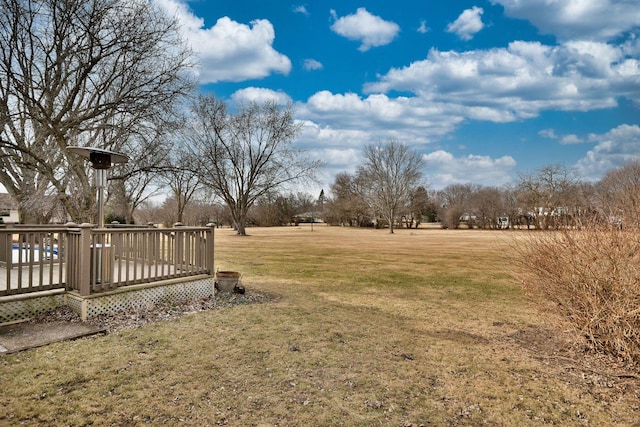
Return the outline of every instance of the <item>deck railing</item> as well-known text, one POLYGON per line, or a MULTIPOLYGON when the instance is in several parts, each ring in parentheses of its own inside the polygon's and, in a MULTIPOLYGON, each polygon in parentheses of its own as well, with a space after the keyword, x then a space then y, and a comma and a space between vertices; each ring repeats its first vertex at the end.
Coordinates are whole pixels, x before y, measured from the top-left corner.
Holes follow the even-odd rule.
POLYGON ((67 227, 57 227, 27 226, 29 227, 0 228, 0 296, 13 294, 24 293, 53 289, 64 287, 65 270, 64 265, 64 258, 66 243, 67 227))
POLYGON ((0 228, 0 296, 12 295, 59 288, 77 291, 84 296, 124 286, 205 274, 213 274, 214 227, 134 228, 123 227, 96 229, 90 224, 68 224, 64 226, 0 228))

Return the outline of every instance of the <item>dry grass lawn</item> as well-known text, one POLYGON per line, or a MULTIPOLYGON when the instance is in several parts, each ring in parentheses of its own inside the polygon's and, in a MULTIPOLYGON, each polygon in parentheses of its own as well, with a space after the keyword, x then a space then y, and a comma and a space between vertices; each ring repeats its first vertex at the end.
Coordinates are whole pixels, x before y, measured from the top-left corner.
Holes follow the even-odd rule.
POLYGON ((56 344, 0 358, 0 425, 119 425, 358 426, 481 425, 508 426, 543 425, 637 425, 640 418, 639 380, 632 371, 600 356, 585 354, 567 341, 567 337, 524 298, 519 284, 509 277, 509 255, 516 232, 452 231, 431 229, 399 230, 393 236, 382 230, 313 226, 248 230, 250 237, 236 237, 230 229, 216 231, 216 265, 220 270, 241 270, 246 288, 277 295, 273 302, 208 311, 105 336, 56 344))

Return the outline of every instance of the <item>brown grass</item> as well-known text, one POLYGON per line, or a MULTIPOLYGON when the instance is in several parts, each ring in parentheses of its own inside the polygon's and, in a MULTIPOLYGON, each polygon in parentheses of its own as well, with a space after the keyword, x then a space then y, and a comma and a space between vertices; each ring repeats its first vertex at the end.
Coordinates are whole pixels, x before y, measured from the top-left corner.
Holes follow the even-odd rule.
POLYGON ((216 266, 222 270, 241 270, 246 288, 280 294, 276 302, 214 310, 96 338, 57 344, 0 358, 0 424, 67 425, 132 425, 147 424, 300 426, 307 425, 387 426, 452 425, 633 425, 640 417, 637 380, 628 371, 570 347, 563 333, 539 316, 507 273, 511 243, 516 233, 451 230, 399 230, 393 235, 377 230, 315 226, 312 233, 308 227, 249 229, 250 237, 240 238, 227 229, 216 232, 216 266))

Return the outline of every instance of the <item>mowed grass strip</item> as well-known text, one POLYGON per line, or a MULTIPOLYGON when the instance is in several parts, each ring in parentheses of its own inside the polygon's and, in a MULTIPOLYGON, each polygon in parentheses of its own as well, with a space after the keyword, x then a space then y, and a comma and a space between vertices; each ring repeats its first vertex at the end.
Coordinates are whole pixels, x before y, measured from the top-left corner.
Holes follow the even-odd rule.
POLYGON ((290 425, 402 426, 411 425, 633 425, 640 417, 637 394, 618 392, 620 379, 581 368, 581 361, 555 355, 564 346, 562 331, 553 329, 524 298, 519 285, 508 276, 513 239, 524 234, 505 232, 428 230, 398 230, 393 236, 384 230, 313 226, 249 229, 249 237, 236 237, 231 229, 216 230, 216 266, 221 270, 238 270, 247 289, 278 294, 280 298, 268 304, 243 305, 200 313, 106 336, 56 344, 0 358, 0 424, 65 425, 290 425))

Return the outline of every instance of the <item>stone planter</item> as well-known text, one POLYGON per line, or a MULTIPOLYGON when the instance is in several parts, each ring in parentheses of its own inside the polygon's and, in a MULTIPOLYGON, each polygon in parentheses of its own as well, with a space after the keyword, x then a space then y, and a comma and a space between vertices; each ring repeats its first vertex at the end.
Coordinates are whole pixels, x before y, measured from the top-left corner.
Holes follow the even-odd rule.
POLYGON ((241 274, 239 272, 231 271, 218 271, 215 278, 216 288, 217 289, 222 292, 233 292, 236 285, 238 285, 241 274))

